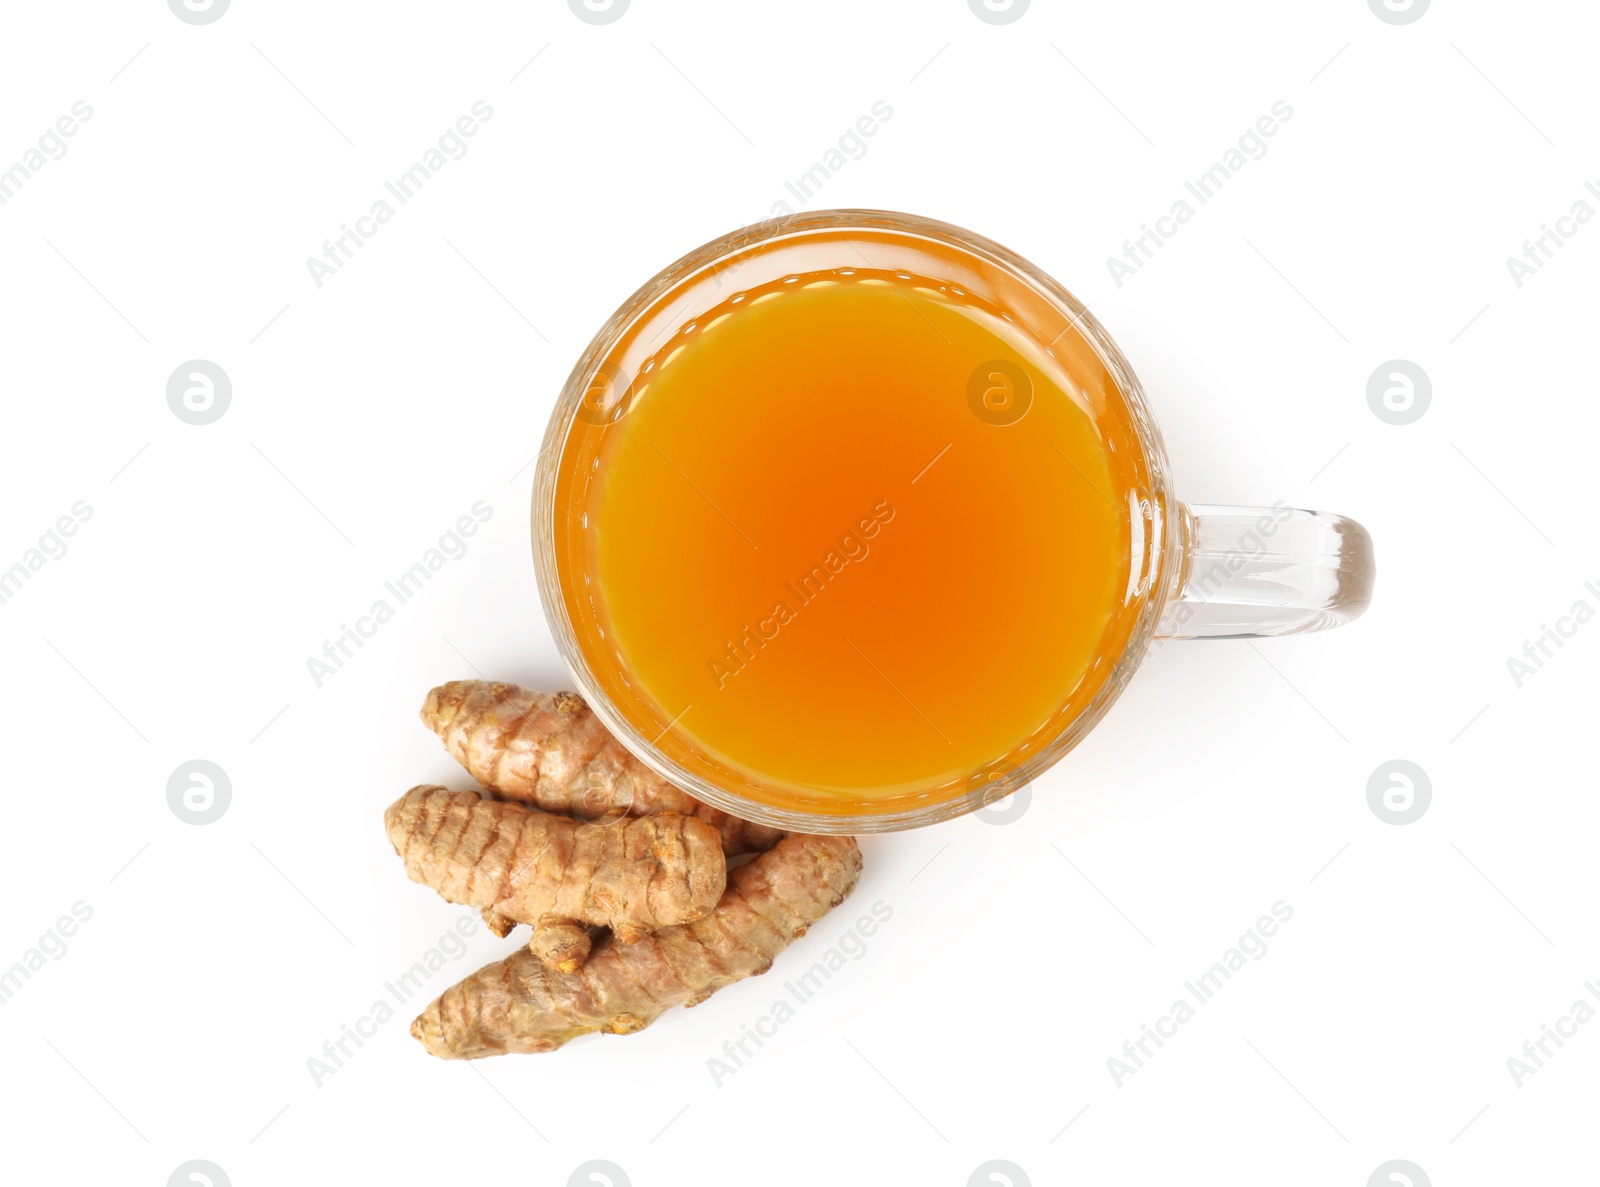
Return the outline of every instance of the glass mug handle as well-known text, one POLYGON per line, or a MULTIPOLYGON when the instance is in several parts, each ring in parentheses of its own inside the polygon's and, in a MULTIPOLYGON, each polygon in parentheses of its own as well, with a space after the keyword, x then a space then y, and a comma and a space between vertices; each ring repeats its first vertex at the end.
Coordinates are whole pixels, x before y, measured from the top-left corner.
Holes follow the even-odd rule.
POLYGON ((1271 636, 1305 633, 1345 624, 1360 616, 1370 603, 1375 574, 1372 541, 1366 530, 1353 520, 1323 512, 1294 509, 1281 502, 1269 508, 1204 505, 1182 505, 1178 523, 1182 565, 1156 630, 1156 637, 1165 639, 1271 636))

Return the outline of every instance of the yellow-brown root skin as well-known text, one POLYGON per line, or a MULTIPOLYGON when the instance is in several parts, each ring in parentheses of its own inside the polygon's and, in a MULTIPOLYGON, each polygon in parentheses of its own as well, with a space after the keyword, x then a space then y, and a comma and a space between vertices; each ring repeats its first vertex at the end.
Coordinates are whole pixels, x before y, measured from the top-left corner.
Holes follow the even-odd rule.
POLYGON ((592 941, 588 930, 582 926, 565 920, 546 920, 536 926, 528 948, 538 960, 547 967, 559 972, 572 973, 582 966, 591 951, 592 941))
POLYGON ((714 827, 693 817, 665 814, 607 824, 588 824, 478 794, 422 785, 401 796, 384 814, 388 834, 411 879, 436 889, 446 900, 493 912, 500 919, 533 924, 562 920, 641 933, 700 919, 715 908, 727 882, 726 865, 714 827))
POLYGON ((695 923, 665 928, 629 946, 607 937, 599 941, 582 969, 570 974, 549 970, 527 948, 483 969, 449 989, 416 1019, 410 1031, 435 1056, 460 1059, 554 1050, 574 1037, 595 1032, 627 1034, 643 1029, 671 1006, 695 1004, 727 984, 766 971, 777 954, 851 892, 860 874, 861 856, 854 838, 789 835, 772 849, 729 874, 728 887, 714 912, 695 923))
POLYGON ((586 820, 673 812, 699 818, 716 828, 726 855, 766 850, 782 835, 778 830, 744 821, 704 804, 667 782, 639 761, 613 737, 577 693, 540 693, 502 682, 467 680, 450 682, 430 690, 421 711, 422 720, 475 779, 501 796, 586 820))
POLYGON ((491 908, 484 908, 481 912, 481 916, 487 930, 497 937, 504 938, 516 927, 517 921, 502 915, 491 908))

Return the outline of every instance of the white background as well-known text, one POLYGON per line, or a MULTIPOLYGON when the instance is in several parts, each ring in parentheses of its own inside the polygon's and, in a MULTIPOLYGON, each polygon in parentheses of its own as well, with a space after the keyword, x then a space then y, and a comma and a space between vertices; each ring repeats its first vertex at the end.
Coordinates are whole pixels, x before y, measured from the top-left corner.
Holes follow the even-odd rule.
MULTIPOLYGON (((1592 857, 1599 818, 1592 734, 1600 625, 1586 625, 1518 689, 1505 661, 1581 598, 1600 610, 1592 491, 1596 222, 1518 288, 1504 262, 1597 183, 1593 5, 1440 0, 1414 25, 1387 25, 1364 2, 1088 5, 1042 1, 1009 26, 981 22, 962 0, 787 4, 639 1, 614 25, 590 26, 557 0, 445 5, 239 1, 206 27, 146 1, 8 5, 0 41, 0 169, 17 160, 80 98, 95 114, 0 211, 0 567, 10 567, 79 499, 94 515, 0 612, 7 773, 0 968, 10 967, 80 899, 94 915, 1 1009, 5 1179, 162 1185, 188 1159, 214 1161, 234 1184, 487 1181, 563 1185, 580 1162, 611 1160, 633 1184, 964 1183, 986 1159, 1015 1163, 1014 1182, 1364 1185, 1380 1162, 1408 1158, 1443 1185, 1576 1182, 1593 1173, 1600 1025, 1586 1025, 1519 1087, 1505 1063, 1600 979, 1592 857), (757 219, 879 98, 894 116, 808 205, 906 209, 974 228, 1032 258, 1091 304, 1142 375, 1186 499, 1322 507, 1359 518, 1378 544, 1377 601, 1362 622, 1326 636, 1164 647, 1087 742, 1037 784, 1021 818, 870 838, 857 895, 760 978, 630 1038, 595 1037, 547 1056, 442 1064, 408 1038, 409 1005, 318 1087, 306 1064, 465 912, 406 881, 379 824, 383 805, 418 781, 467 782, 415 718, 429 685, 476 672, 553 689, 566 683, 536 601, 526 519, 533 457, 561 380, 603 318, 656 269, 716 234, 757 219), (478 499, 494 508, 488 527, 337 674, 316 688, 305 664, 478 499), (1269 947, 1120 1088, 1105 1064, 1278 899, 1295 911, 1269 947), (876 899, 894 915, 853 962, 719 1088, 706 1063, 876 899), (1117 286, 1105 263, 1281 98, 1294 118, 1146 267, 1117 286), (305 264, 481 98, 495 116, 341 271, 317 288, 305 264), (1367 407, 1367 376, 1390 358, 1412 359, 1432 377, 1433 403, 1416 424, 1387 425, 1367 407), (196 357, 226 369, 234 400, 215 424, 186 425, 166 405, 168 375, 196 357), (234 798, 220 821, 198 828, 168 810, 167 777, 194 757, 222 765, 234 798), (1367 778, 1394 757, 1425 768, 1434 800, 1417 823, 1395 827, 1367 806, 1367 778)), ((480 933, 429 992, 513 946, 480 933)))

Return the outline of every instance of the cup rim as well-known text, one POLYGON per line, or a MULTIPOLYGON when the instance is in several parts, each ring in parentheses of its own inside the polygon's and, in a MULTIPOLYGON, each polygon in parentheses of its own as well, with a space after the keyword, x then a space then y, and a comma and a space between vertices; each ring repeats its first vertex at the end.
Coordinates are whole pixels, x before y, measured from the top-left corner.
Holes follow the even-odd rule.
POLYGON ((1028 260, 988 238, 938 220, 899 212, 860 208, 839 208, 772 218, 717 237, 680 257, 638 288, 601 326, 575 365, 553 407, 539 455, 533 484, 532 532, 537 582, 544 613, 560 654, 579 691, 599 719, 633 755, 661 777, 708 804, 743 819, 789 831, 818 834, 856 834, 896 831, 930 824, 978 810, 995 801, 992 787, 972 787, 962 795, 894 811, 823 814, 780 808, 726 789, 675 763, 613 705, 580 644, 563 595, 555 547, 555 497, 564 447, 584 398, 602 364, 628 330, 650 311, 658 298, 734 254, 761 244, 827 232, 856 230, 899 233, 933 239, 1001 267, 1061 309, 1111 374, 1133 424, 1150 478, 1142 540, 1135 543, 1135 560, 1143 563, 1141 608, 1122 650, 1094 697, 1047 745, 1017 765, 1007 793, 1019 793, 1079 743, 1120 696, 1152 641, 1162 608, 1181 577, 1180 516, 1164 446, 1137 376, 1102 324, 1071 292, 1028 260))

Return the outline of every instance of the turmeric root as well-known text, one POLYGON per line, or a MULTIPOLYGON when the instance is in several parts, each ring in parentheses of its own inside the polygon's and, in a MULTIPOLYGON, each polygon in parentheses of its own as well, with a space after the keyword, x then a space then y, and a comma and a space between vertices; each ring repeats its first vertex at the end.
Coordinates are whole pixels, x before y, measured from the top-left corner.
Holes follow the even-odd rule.
POLYGON ((480 784, 510 799, 587 820, 671 812, 698 817, 717 829, 726 855, 767 850, 782 834, 778 830, 747 822, 704 804, 666 781, 624 749, 575 692, 537 693, 506 683, 470 680, 449 682, 428 692, 420 718, 440 737, 446 748, 480 784))
POLYGON ((486 910, 491 928, 519 921, 549 928, 564 922, 558 958, 565 965, 584 959, 572 934, 583 924, 609 926, 620 943, 632 943, 657 928, 699 920, 714 909, 726 885, 726 866, 714 827, 697 818, 667 813, 609 825, 585 823, 488 798, 477 792, 453 792, 434 786, 418 786, 401 797, 384 814, 389 837, 412 879, 438 891, 446 900, 486 910))
POLYGON ((501 1054, 551 1051, 580 1035, 596 1032, 628 1034, 642 1030, 673 1005, 695 1006, 724 985, 766 971, 778 953, 851 892, 861 871, 861 853, 852 837, 789 835, 767 852, 728 874, 728 886, 713 914, 697 922, 662 929, 632 946, 601 938, 580 971, 570 974, 550 970, 526 949, 479 971, 446 991, 413 1022, 411 1032, 431 1054, 443 1058, 468 1059, 501 1054))
POLYGON ((483 908, 480 913, 487 930, 499 938, 505 938, 517 925, 518 921, 509 918, 490 908, 483 908))
MULTIPOLYGON (((541 962, 558 971, 573 973, 587 959, 592 943, 589 927, 563 919, 548 917, 535 924, 528 948, 541 962)), ((504 915, 492 908, 483 908, 481 915, 487 930, 498 938, 506 938, 520 921, 504 915)))
POLYGON ((592 940, 589 929, 567 920, 547 919, 535 925, 533 935, 529 943, 529 951, 547 967, 563 973, 575 973, 590 955, 592 940))

